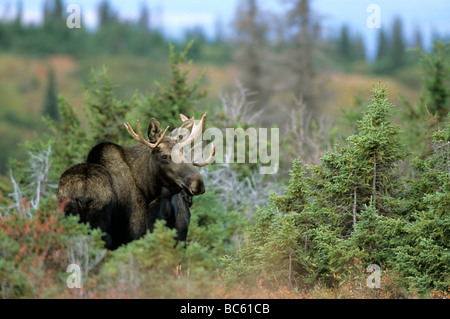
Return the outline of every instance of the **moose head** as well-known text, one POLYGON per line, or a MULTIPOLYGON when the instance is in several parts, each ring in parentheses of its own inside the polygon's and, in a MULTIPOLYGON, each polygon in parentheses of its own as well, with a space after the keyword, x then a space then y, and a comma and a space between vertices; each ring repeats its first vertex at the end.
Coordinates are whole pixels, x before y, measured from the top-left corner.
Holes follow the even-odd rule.
POLYGON ((189 119, 181 113, 180 116, 182 123, 179 127, 174 130, 170 135, 166 136, 169 127, 167 127, 161 135, 161 124, 155 118, 151 118, 147 131, 148 140, 144 139, 141 130, 139 120, 137 122, 137 129, 138 133, 136 134, 128 122, 124 124, 130 135, 137 141, 147 146, 151 149, 151 156, 149 164, 153 166, 150 171, 159 173, 162 185, 173 193, 179 193, 182 189, 192 196, 196 195, 203 194, 205 190, 204 184, 201 176, 194 166, 203 167, 210 163, 215 153, 215 148, 212 144, 211 153, 208 159, 200 163, 191 162, 185 158, 189 155, 184 153, 184 147, 189 146, 200 138, 205 127, 206 113, 205 113, 198 124, 195 124, 194 118, 189 119))

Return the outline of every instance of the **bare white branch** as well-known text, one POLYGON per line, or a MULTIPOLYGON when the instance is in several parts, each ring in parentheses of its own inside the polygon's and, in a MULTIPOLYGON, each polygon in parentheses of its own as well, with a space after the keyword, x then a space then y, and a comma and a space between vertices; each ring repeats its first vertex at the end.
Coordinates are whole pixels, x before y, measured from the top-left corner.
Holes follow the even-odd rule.
POLYGON ((205 183, 209 189, 213 191, 220 202, 224 203, 224 209, 232 210, 241 212, 249 219, 253 218, 252 214, 255 206, 261 207, 266 204, 270 194, 273 191, 281 193, 281 187, 274 181, 272 182, 263 180, 265 176, 255 171, 243 179, 239 177, 237 171, 229 164, 218 164, 211 168, 204 170, 202 173, 205 183))
POLYGON ((262 114, 263 110, 255 111, 255 105, 256 105, 254 101, 249 101, 249 98, 256 93, 249 92, 243 85, 239 80, 236 83, 237 90, 231 94, 227 93, 221 93, 220 98, 222 103, 222 107, 227 118, 226 125, 232 125, 238 122, 248 123, 252 123, 262 114))
POLYGON ((34 153, 30 152, 29 166, 25 171, 30 180, 29 184, 21 189, 20 185, 14 178, 12 170, 10 170, 10 177, 14 192, 8 195, 15 201, 12 206, 1 208, 7 216, 11 210, 15 210, 27 217, 32 217, 31 212, 38 210, 40 201, 40 199, 46 195, 49 187, 55 187, 49 184, 49 173, 51 164, 50 160, 51 150, 51 145, 49 145, 48 149, 34 153))
POLYGON ((288 158, 293 160, 293 159, 301 155, 303 163, 318 164, 323 154, 324 148, 331 148, 327 141, 329 130, 332 125, 332 119, 322 114, 317 120, 313 120, 312 113, 308 111, 307 106, 300 95, 300 98, 294 100, 294 105, 292 106, 281 105, 281 109, 288 115, 288 120, 285 126, 285 137, 289 139, 289 143, 292 147, 291 154, 287 154, 288 158), (313 127, 313 122, 315 123, 315 127, 313 127))

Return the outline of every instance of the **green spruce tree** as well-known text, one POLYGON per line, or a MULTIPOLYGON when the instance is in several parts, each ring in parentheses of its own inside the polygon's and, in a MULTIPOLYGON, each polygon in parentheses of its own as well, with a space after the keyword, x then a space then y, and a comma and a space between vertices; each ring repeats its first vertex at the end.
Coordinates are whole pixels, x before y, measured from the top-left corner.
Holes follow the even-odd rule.
POLYGON ((416 178, 410 180, 405 203, 409 213, 403 220, 403 233, 400 242, 393 250, 393 267, 403 274, 411 289, 421 292, 428 292, 432 289, 446 291, 450 285, 450 256, 449 251, 450 245, 450 121, 450 113, 442 124, 443 128, 434 132, 430 145, 431 151, 426 158, 415 157, 412 165, 416 172, 416 178))
POLYGON ((406 46, 403 34, 403 28, 401 19, 398 16, 394 21, 392 29, 391 49, 391 53, 392 65, 391 64, 392 71, 397 70, 404 66, 406 61, 406 46))
POLYGON ((268 206, 261 210, 254 225, 250 228, 248 236, 248 245, 229 263, 230 271, 239 274, 239 279, 251 282, 261 280, 271 287, 283 285, 292 287, 301 282, 305 285, 323 282, 329 285, 338 284, 344 277, 348 265, 357 257, 369 263, 378 263, 385 262, 389 255, 386 250, 391 243, 388 239, 388 226, 397 215, 399 195, 397 189, 401 189, 400 180, 396 170, 398 163, 407 156, 400 139, 399 128, 391 123, 390 118, 391 105, 386 98, 386 87, 380 86, 372 89, 373 97, 362 118, 358 123, 357 133, 347 139, 348 145, 336 145, 334 149, 323 156, 321 165, 310 165, 307 172, 298 160, 294 161, 287 189, 282 196, 271 195, 268 206), (258 269, 264 269, 265 273, 261 274, 258 269), (271 262, 277 266, 270 267, 271 262))
POLYGON ((107 70, 105 67, 99 72, 92 70, 89 88, 85 91, 86 100, 87 104, 84 109, 90 126, 90 136, 93 145, 100 142, 111 141, 115 143, 127 143, 131 142, 127 133, 123 125, 126 121, 126 115, 138 104, 136 94, 128 101, 123 101, 116 97, 114 90, 117 86, 109 78, 107 70))
POLYGON ((386 74, 390 72, 391 64, 391 58, 389 52, 389 40, 387 35, 383 28, 380 28, 379 30, 377 48, 375 60, 373 65, 373 69, 375 73, 380 74, 386 74))
POLYGON ((57 121, 59 120, 58 103, 55 74, 53 68, 49 66, 47 73, 47 88, 46 93, 43 110, 43 115, 48 116, 57 121))
POLYGON ((426 105, 428 109, 433 115, 436 114, 440 118, 444 118, 450 110, 450 44, 437 41, 435 41, 433 45, 433 51, 429 54, 421 53, 422 57, 421 62, 425 75, 423 85, 423 91, 421 95, 421 103, 426 105))
POLYGON ((139 104, 139 111, 143 114, 145 118, 156 118, 165 126, 169 125, 172 130, 180 125, 180 113, 190 117, 194 116, 198 120, 202 115, 195 111, 198 100, 203 98, 207 95, 207 90, 199 90, 199 85, 204 75, 201 75, 191 83, 189 83, 188 76, 191 69, 192 61, 187 59, 187 55, 194 42, 192 40, 187 46, 184 51, 179 52, 175 52, 173 44, 170 47, 170 80, 165 83, 156 82, 157 90, 149 95, 146 99, 139 104))

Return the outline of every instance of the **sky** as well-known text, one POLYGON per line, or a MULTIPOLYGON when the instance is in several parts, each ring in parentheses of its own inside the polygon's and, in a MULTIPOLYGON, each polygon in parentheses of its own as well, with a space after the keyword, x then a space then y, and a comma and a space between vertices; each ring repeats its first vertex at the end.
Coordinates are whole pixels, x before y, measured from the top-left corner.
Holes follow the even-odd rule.
MULTIPOLYGON (((415 29, 420 29, 426 46, 430 43, 432 34, 450 35, 450 0, 311 0, 312 8, 320 19, 323 31, 327 34, 337 33, 339 28, 345 23, 354 32, 362 35, 368 51, 375 51, 378 28, 371 29, 367 25, 367 20, 371 14, 367 9, 369 5, 374 4, 380 8, 381 28, 386 28, 390 30, 394 16, 402 19, 405 36, 412 37, 415 29)), ((207 35, 213 35, 216 29, 217 21, 221 23, 226 34, 231 28, 231 22, 235 15, 237 6, 243 0, 128 0, 110 0, 111 5, 118 11, 120 17, 128 19, 137 18, 141 6, 144 2, 151 12, 154 27, 164 26, 163 30, 168 36, 177 37, 181 36, 186 28, 202 26, 207 35)), ((92 28, 97 25, 96 9, 102 0, 65 0, 65 4, 75 3, 80 6, 82 14, 82 27, 92 28)), ((36 23, 40 22, 44 0, 22 0, 24 7, 24 22, 36 23)), ((271 10, 277 12, 284 12, 289 5, 289 0, 258 0, 262 10, 271 10)), ((17 0, 0 0, 0 18, 14 14, 17 0)))

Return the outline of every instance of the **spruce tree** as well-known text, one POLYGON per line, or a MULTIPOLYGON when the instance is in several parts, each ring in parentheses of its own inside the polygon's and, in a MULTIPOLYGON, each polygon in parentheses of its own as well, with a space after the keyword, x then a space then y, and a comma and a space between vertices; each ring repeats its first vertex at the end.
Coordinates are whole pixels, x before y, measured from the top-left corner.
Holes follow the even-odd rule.
POLYGON ((126 116, 137 104, 135 95, 128 101, 123 101, 117 98, 114 91, 117 85, 113 84, 107 73, 107 69, 103 68, 99 73, 92 70, 89 88, 85 92, 87 104, 85 110, 90 126, 90 131, 93 145, 100 142, 111 141, 118 143, 130 143, 129 134, 123 129, 123 125, 126 121, 126 116))
POLYGON ((434 132, 430 145, 431 153, 425 158, 416 157, 413 161, 413 167, 417 174, 416 178, 409 181, 409 187, 406 193, 405 205, 409 213, 404 217, 402 227, 403 235, 393 250, 393 267, 403 274, 410 287, 424 293, 434 288, 445 292, 450 285, 450 256, 449 252, 450 244, 450 119, 450 112, 442 124, 443 128, 434 132))
POLYGON ((47 87, 44 105, 43 110, 43 115, 48 116, 57 121, 59 120, 58 104, 58 100, 56 88, 56 83, 55 76, 53 68, 49 67, 47 73, 47 87))
POLYGON ((388 196, 394 193, 396 178, 395 169, 400 161, 406 158, 407 154, 401 141, 400 136, 400 127, 392 125, 389 118, 392 105, 388 101, 386 94, 386 86, 372 89, 373 96, 365 114, 358 126, 358 134, 350 137, 348 140, 353 143, 357 156, 357 160, 364 162, 365 182, 371 185, 371 195, 374 206, 383 211, 387 210, 380 201, 384 196, 388 196))
POLYGON ((265 85, 264 68, 264 61, 267 55, 264 44, 267 31, 267 26, 261 15, 259 4, 256 0, 242 0, 237 12, 234 23, 237 36, 236 40, 239 50, 236 59, 239 67, 240 77, 244 85, 250 93, 255 94, 259 104, 263 107, 271 93, 269 88, 265 85))
POLYGON ((449 43, 442 43, 436 40, 433 45, 433 49, 432 53, 428 54, 421 53, 422 57, 421 62, 425 75, 423 85, 424 89, 421 95, 421 102, 426 105, 432 114, 437 114, 437 117, 444 118, 450 110, 450 60, 449 56, 450 51, 450 47, 449 43))
POLYGON ((58 103, 58 108, 61 115, 60 121, 56 121, 50 117, 45 117, 44 122, 51 131, 52 135, 49 139, 52 144, 52 176, 54 180, 58 180, 63 171, 70 166, 82 162, 85 158, 88 151, 91 146, 88 142, 87 134, 83 129, 81 125, 80 119, 75 110, 65 98, 60 97, 58 103))
POLYGON ((387 73, 390 71, 391 63, 391 58, 389 52, 389 41, 384 29, 379 29, 378 41, 376 54, 375 61, 373 66, 374 72, 380 74, 387 73))
POLYGON ((405 42, 403 36, 403 31, 402 22, 400 18, 396 18, 394 21, 392 32, 391 48, 392 70, 397 70, 405 65, 406 51, 405 42))
POLYGON ((317 95, 314 84, 316 77, 316 73, 313 62, 313 56, 316 45, 317 32, 319 28, 318 21, 314 19, 313 13, 310 0, 291 0, 293 7, 288 13, 288 17, 290 24, 293 28, 294 32, 294 40, 295 50, 293 58, 290 62, 295 78, 294 91, 297 96, 301 96, 310 109, 316 112, 317 95))
POLYGON ((407 156, 400 141, 399 128, 391 123, 390 118, 391 105, 386 98, 386 86, 373 88, 371 102, 358 125, 357 133, 349 137, 346 145, 336 145, 333 151, 326 153, 322 158, 322 164, 308 166, 309 172, 304 169, 299 160, 294 161, 287 189, 282 196, 272 195, 266 208, 262 209, 254 226, 249 230, 248 245, 232 263, 231 267, 238 267, 237 271, 250 281, 262 278, 254 272, 262 268, 273 273, 264 275, 265 280, 272 285, 283 277, 288 287, 303 277, 305 283, 322 281, 328 284, 337 284, 346 268, 355 257, 364 258, 364 262, 379 263, 386 261, 388 254, 385 249, 390 243, 388 239, 385 225, 391 223, 387 218, 396 216, 398 194, 395 189, 400 187, 396 170, 397 164, 407 156), (278 265, 275 269, 267 264, 269 260, 278 265))
POLYGON ((192 61, 187 59, 187 55, 194 42, 192 40, 187 46, 184 51, 179 52, 175 52, 173 44, 170 47, 170 81, 164 84, 156 82, 157 90, 139 103, 139 111, 143 114, 145 118, 156 118, 165 126, 169 125, 172 130, 180 125, 180 113, 190 117, 194 116, 197 120, 201 115, 195 111, 196 105, 199 99, 203 98, 207 95, 207 90, 199 90, 198 88, 203 77, 203 73, 190 84, 188 78, 191 67, 192 61))
POLYGON ((322 166, 311 166, 314 174, 310 180, 317 190, 316 205, 324 207, 338 216, 338 220, 343 236, 352 231, 358 220, 359 211, 366 205, 372 204, 380 214, 386 214, 391 210, 386 203, 388 196, 395 196, 395 188, 398 178, 396 171, 397 164, 405 158, 407 154, 400 140, 399 127, 392 125, 389 117, 392 106, 386 98, 386 87, 373 88, 371 103, 367 108, 362 120, 358 122, 357 134, 350 136, 347 140, 350 144, 343 146, 337 145, 334 151, 326 153, 322 159, 322 166))
POLYGON ((345 66, 350 63, 353 62, 354 54, 348 26, 344 24, 341 28, 340 35, 337 45, 338 53, 343 62, 346 64, 345 66))
POLYGON ((376 61, 380 61, 387 56, 388 56, 388 52, 389 42, 387 37, 383 29, 380 29, 379 32, 378 37, 378 41, 376 55, 376 61))

